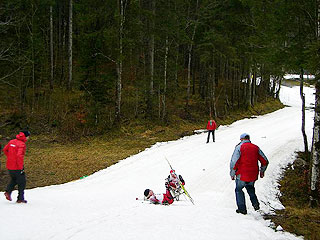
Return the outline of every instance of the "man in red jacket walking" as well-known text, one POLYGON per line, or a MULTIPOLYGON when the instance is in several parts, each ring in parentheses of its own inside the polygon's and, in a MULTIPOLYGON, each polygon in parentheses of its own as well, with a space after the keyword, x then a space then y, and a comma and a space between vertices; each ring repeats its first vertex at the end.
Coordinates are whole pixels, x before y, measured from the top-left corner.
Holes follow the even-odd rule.
POLYGON ((11 180, 7 187, 7 188, 4 194, 7 200, 12 201, 11 194, 17 184, 18 186, 18 194, 17 203, 28 203, 24 198, 24 191, 26 184, 26 178, 24 170, 24 158, 26 150, 26 141, 29 139, 30 133, 29 131, 23 131, 16 135, 16 139, 11 140, 4 148, 3 151, 7 158, 6 166, 8 170, 11 180))
POLYGON ((249 195, 252 205, 255 210, 259 210, 260 208, 259 202, 255 193, 255 189, 254 184, 258 177, 259 171, 259 167, 258 162, 260 162, 260 177, 263 178, 266 169, 269 162, 265 155, 258 146, 251 143, 249 134, 243 133, 240 137, 241 142, 237 145, 233 153, 230 164, 230 175, 232 180, 236 180, 236 187, 235 192, 236 196, 236 200, 238 208, 235 212, 247 215, 247 211, 245 201, 245 196, 243 190, 245 187, 249 195))
POLYGON ((215 141, 215 136, 216 122, 213 120, 209 120, 207 124, 208 135, 207 138, 207 143, 209 142, 210 134, 211 133, 212 133, 213 141, 214 143, 215 141))

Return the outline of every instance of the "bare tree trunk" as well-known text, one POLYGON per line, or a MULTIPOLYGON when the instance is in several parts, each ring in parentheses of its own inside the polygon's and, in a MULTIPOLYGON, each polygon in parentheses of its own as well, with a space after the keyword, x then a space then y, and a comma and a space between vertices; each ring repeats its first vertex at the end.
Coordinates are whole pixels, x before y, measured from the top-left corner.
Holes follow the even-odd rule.
POLYGON ((242 95, 241 93, 243 93, 243 91, 241 91, 242 80, 244 77, 244 71, 243 64, 240 63, 239 66, 239 73, 238 75, 240 76, 240 80, 239 78, 237 79, 238 83, 238 109, 240 108, 242 101, 243 96, 242 95))
POLYGON ((168 42, 168 36, 166 37, 165 48, 164 66, 164 81, 162 102, 163 102, 162 120, 164 121, 166 117, 167 112, 166 111, 166 100, 167 82, 167 67, 169 47, 168 42))
POLYGON ((252 81, 252 71, 251 67, 249 67, 249 71, 247 81, 247 89, 246 104, 247 109, 250 109, 248 108, 252 107, 251 97, 252 89, 251 91, 252 81))
POLYGON ((161 88, 160 90, 161 87, 159 83, 158 94, 158 119, 161 119, 161 88))
POLYGON ((251 90, 252 89, 251 104, 253 106, 255 105, 256 95, 256 71, 254 70, 252 77, 252 86, 251 90))
POLYGON ((58 4, 59 8, 59 15, 58 40, 58 55, 57 59, 59 63, 59 70, 58 74, 59 80, 59 86, 62 86, 65 82, 65 62, 66 54, 65 56, 66 50, 66 30, 67 22, 65 16, 65 7, 63 3, 59 2, 58 4))
POLYGON ((50 89, 53 89, 54 73, 54 68, 53 47, 53 13, 53 9, 51 5, 50 7, 50 71, 51 69, 50 74, 50 89))
POLYGON ((191 65, 192 53, 191 55, 192 49, 192 45, 193 47, 192 43, 191 43, 188 49, 188 66, 187 83, 187 100, 186 104, 188 108, 190 95, 191 79, 191 65))
POLYGON ((68 31, 69 37, 68 55, 69 70, 68 79, 68 90, 72 90, 72 69, 73 67, 72 62, 73 52, 72 54, 72 49, 73 39, 72 41, 73 35, 73 29, 72 31, 73 23, 73 4, 72 0, 69 0, 69 33, 68 31))
POLYGON ((188 67, 187 84, 187 99, 186 104, 188 108, 189 105, 190 94, 191 84, 191 71, 192 55, 193 43, 196 29, 196 25, 195 25, 193 30, 192 39, 191 37, 191 42, 188 49, 188 67))
POLYGON ((275 94, 275 98, 278 99, 279 99, 281 86, 282 77, 279 77, 279 80, 276 82, 278 82, 278 86, 277 90, 275 94))
POLYGON ((175 85, 177 89, 179 87, 178 76, 178 67, 179 63, 178 65, 179 57, 179 46, 177 43, 176 49, 175 64, 175 75, 174 80, 175 78, 175 85))
POLYGON ((217 117, 216 104, 216 100, 215 91, 216 87, 215 80, 215 58, 214 51, 212 51, 212 67, 211 80, 212 84, 211 91, 211 106, 210 116, 214 116, 215 119, 217 117))
POLYGON ((154 62, 155 44, 155 38, 154 34, 155 24, 155 9, 156 5, 155 0, 152 0, 151 5, 152 12, 153 18, 151 22, 152 33, 150 37, 150 91, 151 95, 153 94, 154 82, 154 62))
POLYGON ((122 58, 123 52, 123 32, 125 17, 125 2, 127 1, 121 0, 120 0, 119 5, 120 18, 119 21, 119 59, 117 62, 117 69, 118 77, 116 91, 116 105, 115 118, 115 122, 119 124, 120 123, 121 105, 122 82, 123 62, 122 58))
POLYGON ((33 34, 34 34, 33 30, 34 24, 34 14, 35 16, 37 9, 33 6, 35 5, 31 4, 32 6, 32 14, 31 19, 30 26, 28 26, 30 35, 31 46, 32 70, 32 94, 32 112, 35 106, 35 52, 34 39, 33 34))
MULTIPOLYGON (((319 198, 318 193, 318 189, 320 178, 320 82, 319 75, 317 75, 316 78, 316 83, 315 106, 315 116, 314 121, 313 142, 312 146, 311 169, 311 181, 310 188, 311 192, 310 197, 310 206, 313 207, 319 206, 318 205, 319 198)), ((320 37, 320 0, 316 1, 317 5, 317 19, 316 26, 317 40, 319 43, 320 37)))
MULTIPOLYGON (((187 92, 186 107, 187 112, 188 110, 190 96, 191 80, 191 69, 192 57, 193 43, 196 31, 196 29, 197 25, 195 23, 193 30, 193 32, 191 38, 191 42, 188 48, 188 67, 187 84, 187 92)), ((199 0, 197 0, 196 7, 196 12, 198 8, 199 0)))
POLYGON ((309 153, 308 148, 308 144, 307 137, 305 131, 305 96, 303 92, 303 83, 304 85, 303 75, 304 71, 302 67, 301 69, 300 78, 300 95, 302 102, 302 122, 301 129, 303 137, 305 150, 305 154, 308 160, 309 156, 308 158, 309 153))
POLYGON ((231 107, 233 110, 235 99, 235 64, 236 63, 232 62, 232 67, 231 74, 232 72, 231 81, 231 107))
POLYGON ((319 199, 318 198, 319 174, 320 176, 320 83, 318 79, 316 85, 315 107, 314 129, 313 136, 312 154, 311 163, 311 188, 310 203, 311 207, 316 207, 318 204, 319 199))
POLYGON ((154 63, 155 43, 154 29, 155 27, 155 9, 156 5, 155 0, 151 0, 150 6, 152 14, 152 19, 150 20, 149 27, 149 32, 150 34, 148 43, 148 47, 149 67, 149 85, 147 103, 147 114, 148 112, 150 118, 152 118, 153 107, 153 103, 154 87, 154 63))

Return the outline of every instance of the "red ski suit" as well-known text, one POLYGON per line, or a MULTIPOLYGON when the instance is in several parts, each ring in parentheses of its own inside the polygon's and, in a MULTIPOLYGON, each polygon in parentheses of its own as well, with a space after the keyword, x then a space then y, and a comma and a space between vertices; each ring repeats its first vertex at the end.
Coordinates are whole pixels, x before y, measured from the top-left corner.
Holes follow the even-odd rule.
POLYGON ((209 120, 207 126, 207 130, 215 130, 216 128, 216 122, 213 120, 209 120))
POLYGON ((22 170, 24 166, 24 158, 26 150, 26 146, 25 141, 26 143, 27 139, 24 134, 25 133, 20 132, 17 136, 16 134, 16 139, 11 140, 4 148, 3 151, 4 153, 7 157, 7 161, 6 166, 8 170, 22 170))
POLYGON ((168 205, 173 203, 173 201, 174 201, 172 196, 169 190, 167 189, 165 194, 153 194, 149 199, 150 202, 154 204, 161 204, 168 205))

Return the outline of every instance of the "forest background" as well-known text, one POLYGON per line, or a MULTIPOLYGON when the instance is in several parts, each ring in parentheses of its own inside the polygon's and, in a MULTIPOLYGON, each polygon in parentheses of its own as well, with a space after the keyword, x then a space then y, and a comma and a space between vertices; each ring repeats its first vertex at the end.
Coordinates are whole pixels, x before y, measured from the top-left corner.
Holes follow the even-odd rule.
POLYGON ((277 85, 286 72, 316 72, 318 63, 317 46, 318 26, 317 1, 296 1, 184 0, 171 0, 68 1, 4 0, 0 8, 0 69, 1 135, 12 129, 30 128, 34 134, 53 133, 68 139, 77 139, 81 136, 97 135, 139 122, 144 125, 167 124, 181 120, 194 121, 212 118, 226 118, 231 111, 249 109, 258 102, 265 102, 270 98, 277 98, 277 85))

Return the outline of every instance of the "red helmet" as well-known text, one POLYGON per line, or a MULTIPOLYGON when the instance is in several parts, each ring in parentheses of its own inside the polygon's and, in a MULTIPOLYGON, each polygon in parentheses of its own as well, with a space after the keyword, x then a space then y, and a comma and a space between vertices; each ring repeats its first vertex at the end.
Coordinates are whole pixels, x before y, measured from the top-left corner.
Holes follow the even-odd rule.
POLYGON ((175 173, 175 170, 170 170, 170 174, 175 173))

